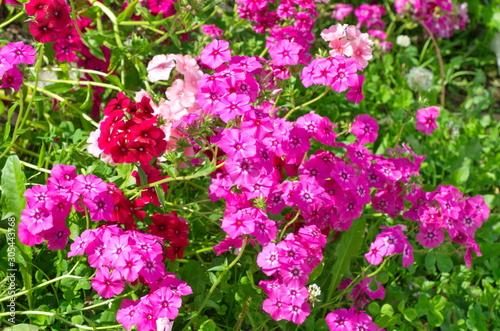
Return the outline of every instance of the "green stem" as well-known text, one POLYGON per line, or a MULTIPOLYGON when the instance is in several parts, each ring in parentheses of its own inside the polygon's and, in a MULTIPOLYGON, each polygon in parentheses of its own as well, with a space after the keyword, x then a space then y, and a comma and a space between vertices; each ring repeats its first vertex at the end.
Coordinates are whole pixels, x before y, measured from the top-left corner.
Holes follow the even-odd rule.
POLYGON ((387 259, 383 259, 383 261, 381 265, 373 272, 363 278, 370 278, 374 276, 380 272, 383 268, 385 265, 387 261, 387 259))
POLYGON ((441 82, 441 107, 445 108, 445 84, 446 86, 444 67, 442 56, 440 50, 440 49, 434 35, 432 32, 423 21, 419 20, 417 20, 423 27, 429 35, 431 37, 437 56, 440 70, 441 82))
POLYGON ((76 85, 77 85, 98 86, 116 90, 119 91, 123 91, 118 87, 113 85, 102 83, 91 81, 83 81, 63 80, 45 79, 41 79, 41 81, 57 83, 64 83, 76 85))
POLYGON ((298 218, 301 213, 300 210, 299 210, 292 220, 285 225, 280 235, 279 240, 280 241, 281 241, 285 233, 289 226, 295 222, 298 218))
POLYGON ((51 171, 50 170, 42 168, 40 168, 36 166, 26 162, 22 161, 20 161, 21 164, 29 168, 35 169, 36 170, 40 172, 49 173, 50 175, 51 171))
POLYGON ((284 117, 285 119, 289 117, 294 111, 301 109, 319 100, 325 96, 331 89, 330 85, 325 88, 325 91, 317 97, 305 103, 290 110, 286 116, 284 117))
MULTIPOLYGON (((78 108, 72 105, 64 98, 56 94, 44 89, 39 87, 37 90, 42 93, 57 100, 61 102, 65 102, 65 105, 69 107, 70 109, 74 110, 79 113, 82 117, 88 121, 94 126, 98 128, 99 124, 92 120, 89 116, 85 114, 78 108)), ((25 82, 24 85, 25 85, 32 88, 34 87, 33 85, 25 82)))
POLYGON ((85 279, 85 277, 76 276, 67 274, 53 279, 45 282, 36 286, 31 288, 31 289, 19 292, 13 295, 1 298, 0 297, 0 302, 9 300, 12 298, 18 297, 29 293, 37 289, 42 288, 50 284, 58 281, 65 278, 81 279, 85 279))
POLYGON ((210 289, 202 304, 199 309, 195 312, 186 326, 182 329, 183 331, 187 330, 189 326, 192 322, 194 318, 201 314, 201 313, 205 307, 209 300, 211 296, 224 277, 231 268, 235 266, 238 261, 239 261, 243 254, 247 243, 247 239, 246 237, 243 241, 242 246, 240 249, 240 251, 237 256, 232 262, 225 270, 221 272, 219 276, 210 289))
MULTIPOLYGON (((192 175, 187 176, 173 177, 165 178, 161 180, 151 183, 139 186, 137 189, 144 189, 160 185, 166 183, 174 181, 180 181, 189 180, 197 178, 204 177, 209 175, 213 172, 211 171, 209 172, 192 175)), ((223 163, 220 165, 217 166, 220 167, 223 163)))
POLYGON ((89 306, 83 308, 65 312, 58 314, 61 315, 70 314, 72 313, 84 311, 92 309, 100 306, 107 305, 115 301, 126 297, 135 292, 133 291, 128 292, 128 293, 120 295, 108 300, 89 306))
POLYGON ((399 129, 396 139, 394 147, 395 148, 397 147, 403 131, 405 124, 406 123, 402 123, 399 129))
POLYGON ((0 25, 0 29, 1 29, 6 26, 15 21, 19 18, 24 15, 24 11, 23 10, 17 14, 10 19, 6 21, 1 24, 0 25))

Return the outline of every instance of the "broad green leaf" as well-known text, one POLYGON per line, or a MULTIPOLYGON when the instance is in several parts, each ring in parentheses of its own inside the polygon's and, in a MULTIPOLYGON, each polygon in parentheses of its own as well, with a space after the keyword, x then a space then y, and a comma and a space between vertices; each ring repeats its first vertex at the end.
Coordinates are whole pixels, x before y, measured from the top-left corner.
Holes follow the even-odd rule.
POLYGON ((11 155, 7 160, 2 170, 1 182, 2 192, 1 200, 2 202, 2 219, 7 219, 13 216, 17 222, 20 218, 21 212, 24 208, 26 204, 26 200, 23 196, 25 189, 25 178, 24 173, 21 168, 21 164, 17 155, 11 155))
POLYGON ((413 308, 406 308, 408 309, 404 310, 403 315, 404 316, 406 320, 411 321, 415 320, 418 316, 417 315, 417 311, 413 308))
POLYGON ((446 298, 440 295, 437 295, 431 299, 431 302, 434 307, 434 309, 439 311, 444 309, 446 305, 447 301, 448 302, 446 298))
POLYGON ((216 327, 215 323, 212 319, 205 321, 200 327, 199 331, 215 331, 216 327))
POLYGON ((429 253, 428 253, 425 258, 425 268, 430 271, 435 269, 435 266, 437 258, 435 254, 429 253))
POLYGON ((389 304, 384 304, 381 309, 381 312, 383 315, 392 316, 394 315, 394 311, 393 307, 389 304))
POLYGON ((432 309, 427 313, 427 317, 429 324, 431 324, 433 326, 438 327, 442 325, 444 321, 444 318, 441 312, 437 310, 433 309, 432 309))
POLYGON ((342 233, 341 239, 335 250, 335 254, 336 258, 335 263, 331 272, 332 276, 329 281, 330 289, 336 290, 341 280, 349 269, 351 264, 351 260, 359 255, 362 243, 363 243, 366 221, 364 217, 361 217, 353 221, 353 223, 348 231, 342 233))
POLYGON ((469 167, 465 166, 457 169, 450 174, 450 179, 452 183, 452 184, 459 185, 464 184, 467 180, 469 176, 470 172, 470 171, 469 167))
POLYGON ((443 273, 449 273, 453 268, 453 263, 452 259, 448 256, 443 255, 439 255, 438 257, 437 255, 437 266, 439 270, 443 273))

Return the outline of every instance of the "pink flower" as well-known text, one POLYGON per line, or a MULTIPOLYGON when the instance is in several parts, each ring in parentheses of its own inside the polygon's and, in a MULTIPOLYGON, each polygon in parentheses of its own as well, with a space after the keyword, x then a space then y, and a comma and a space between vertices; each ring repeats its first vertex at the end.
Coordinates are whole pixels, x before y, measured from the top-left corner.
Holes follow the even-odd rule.
POLYGON ((168 80, 170 76, 171 70, 175 67, 175 63, 172 58, 166 55, 156 55, 148 64, 147 70, 148 72, 148 78, 151 82, 155 82, 161 80, 168 80))
POLYGON ((109 298, 117 294, 121 293, 124 289, 125 285, 120 276, 118 272, 114 271, 110 273, 109 268, 103 267, 97 270, 96 276, 92 280, 92 287, 96 290, 98 294, 104 298, 109 298))
POLYGON ((357 104, 359 104, 364 97, 362 93, 362 87, 365 80, 365 76, 363 75, 357 75, 357 83, 351 86, 349 90, 346 94, 346 99, 357 104))
POLYGON ((34 48, 28 45, 25 45, 23 41, 17 42, 9 43, 0 49, 0 55, 6 58, 7 61, 13 66, 22 63, 30 64, 34 64, 36 59, 35 56, 36 52, 34 48))
POLYGON ((239 210, 233 215, 228 216, 223 219, 221 227, 230 237, 234 239, 243 234, 251 234, 255 229, 254 219, 249 215, 239 210))
POLYGON ((12 87, 16 92, 19 91, 21 85, 23 80, 23 76, 21 72, 17 67, 13 67, 5 72, 3 75, 2 80, 2 85, 0 85, 0 88, 7 88, 12 87))
POLYGON ((377 121, 369 115, 365 114, 356 117, 354 122, 351 127, 350 132, 355 135, 357 139, 360 144, 372 143, 375 142, 378 136, 378 131, 379 127, 377 121))
POLYGON ((231 51, 229 48, 229 43, 224 40, 214 40, 208 44, 200 54, 201 62, 205 64, 210 68, 215 69, 225 62, 228 62, 231 58, 231 51))
POLYGON ((298 53, 302 50, 302 46, 294 42, 290 42, 289 40, 283 39, 269 49, 269 53, 274 62, 275 65, 279 66, 290 65, 294 65, 298 63, 299 58, 298 53))
POLYGON ((333 18, 339 21, 341 21, 348 15, 353 11, 353 6, 350 4, 338 3, 334 5, 335 7, 331 14, 331 18, 333 18))
POLYGON ((430 135, 437 127, 436 119, 439 115, 440 108, 436 106, 430 106, 432 107, 423 108, 418 110, 416 116, 416 122, 415 126, 418 131, 423 132, 427 135, 430 135))
POLYGON ((219 28, 215 25, 202 25, 201 28, 202 33, 203 33, 209 36, 217 38, 221 38, 222 36, 223 30, 219 28))

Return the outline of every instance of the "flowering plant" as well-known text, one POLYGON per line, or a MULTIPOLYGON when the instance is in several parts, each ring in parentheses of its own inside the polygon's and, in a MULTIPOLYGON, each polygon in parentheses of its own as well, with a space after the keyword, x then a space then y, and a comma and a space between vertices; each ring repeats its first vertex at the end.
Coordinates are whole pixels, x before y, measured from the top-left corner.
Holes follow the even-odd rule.
MULTIPOLYGON (((10 287, 1 301, 15 302, 0 314, 8 326, 23 322, 50 329, 204 330, 237 329, 373 330, 423 328, 454 324, 449 315, 479 314, 475 305, 467 311, 451 299, 455 294, 445 284, 453 276, 472 272, 475 259, 485 263, 496 246, 484 246, 500 236, 487 232, 496 216, 496 174, 472 170, 490 166, 479 151, 466 158, 470 149, 489 153, 499 150, 494 138, 486 150, 462 139, 447 127, 454 101, 446 99, 463 73, 458 66, 445 67, 438 43, 465 29, 469 19, 466 5, 443 1, 407 1, 374 5, 329 4, 323 1, 236 1, 232 9, 226 4, 197 1, 98 1, 32 0, 5 4, 10 16, 0 27, 21 24, 30 41, 0 42, 1 108, 7 107, 1 155, 2 216, 8 244, 0 266, 10 287), (451 169, 446 165, 450 156, 438 153, 439 140, 447 151, 452 144, 467 146, 451 169), (51 288, 49 296, 41 295, 41 289, 51 288), (440 86, 432 73, 439 70, 440 86)), ((468 110, 483 106, 473 94, 463 104, 468 110)), ((491 285, 483 285, 487 309, 499 304, 488 296, 491 285)), ((499 129, 482 117, 482 132, 499 129)), ((491 313, 488 326, 499 326, 491 313)), ((475 327, 481 323, 470 318, 466 324, 475 327)))

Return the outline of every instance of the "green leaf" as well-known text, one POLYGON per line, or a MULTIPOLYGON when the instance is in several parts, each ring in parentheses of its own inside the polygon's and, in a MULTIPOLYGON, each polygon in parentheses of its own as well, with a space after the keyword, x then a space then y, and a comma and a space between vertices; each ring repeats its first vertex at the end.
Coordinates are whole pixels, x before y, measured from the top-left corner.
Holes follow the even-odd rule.
POLYGON ((21 212, 24 208, 26 204, 26 200, 23 196, 25 189, 25 178, 24 173, 21 168, 21 164, 17 155, 11 155, 7 160, 2 171, 1 181, 2 193, 1 199, 2 205, 2 219, 13 217, 18 221, 20 218, 21 212))
POLYGON ((127 20, 132 16, 135 10, 135 8, 139 1, 137 0, 135 0, 128 4, 128 6, 117 16, 116 21, 118 23, 127 20))
POLYGON ((444 318, 440 311, 433 309, 427 313, 427 317, 429 324, 431 324, 433 326, 438 327, 442 325, 444 321, 444 318))
POLYGON ((438 257, 437 255, 437 266, 439 270, 443 273, 449 273, 453 268, 453 263, 452 259, 448 256, 443 255, 439 255, 438 257))
POLYGON ((431 302, 434 307, 434 309, 439 311, 444 309, 446 305, 447 301, 448 302, 446 298, 440 295, 437 295, 431 299, 431 302))
POLYGON ((156 193, 159 200, 165 212, 166 210, 167 212, 167 207, 165 197, 165 193, 161 185, 156 185, 158 186, 155 186, 156 193))
POLYGON ((389 304, 384 304, 381 309, 381 312, 383 315, 392 316, 394 315, 394 311, 393 307, 389 304))
POLYGON ((409 308, 405 310, 404 309, 403 315, 406 320, 411 321, 415 320, 418 316, 417 315, 417 311, 413 308, 409 308))
POLYGON ((451 182, 451 184, 459 185, 464 184, 467 180, 469 176, 470 172, 469 167, 465 166, 457 169, 453 172, 451 173, 449 178, 451 182))
MULTIPOLYGON (((331 272, 332 276, 329 281, 330 285, 330 292, 337 289, 342 278, 349 269, 351 264, 351 260, 359 255, 360 249, 363 242, 365 229, 366 225, 366 221, 364 217, 360 217, 359 219, 353 221, 353 223, 348 231, 342 233, 341 239, 335 250, 335 254, 336 258, 335 263, 331 272)), ((329 293, 330 296, 333 293, 329 293)))
POLYGON ((199 330, 202 331, 215 331, 216 327, 216 325, 214 321, 210 319, 210 320, 205 321, 200 327, 199 330))
POLYGON ((195 176, 203 174, 209 175, 211 173, 216 169, 214 165, 210 162, 208 162, 208 163, 197 171, 194 175, 195 176))
POLYGON ((370 315, 375 316, 381 313, 381 309, 378 303, 374 302, 371 302, 368 306, 367 308, 370 315))
POLYGON ((13 325, 15 326, 5 328, 4 331, 35 331, 40 330, 40 327, 34 325, 22 324, 16 324, 18 325, 13 325))
POLYGON ((435 254, 429 253, 428 253, 425 258, 425 268, 430 271, 434 270, 437 258, 435 254))
POLYGON ((7 142, 10 133, 11 125, 11 118, 15 110, 19 104, 17 100, 16 102, 12 103, 14 104, 9 108, 7 115, 7 119, 5 123, 3 139, 3 141, 7 142))

